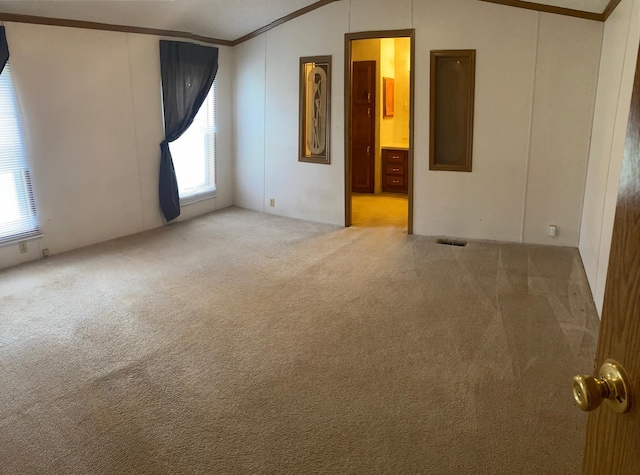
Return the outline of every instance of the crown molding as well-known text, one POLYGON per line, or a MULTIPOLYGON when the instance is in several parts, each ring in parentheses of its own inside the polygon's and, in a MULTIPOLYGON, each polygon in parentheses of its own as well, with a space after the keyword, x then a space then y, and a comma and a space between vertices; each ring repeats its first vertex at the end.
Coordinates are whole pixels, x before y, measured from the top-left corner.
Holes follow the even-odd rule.
POLYGON ((66 27, 120 32, 183 38, 205 43, 227 46, 233 46, 234 41, 225 40, 178 31, 110 24, 77 20, 44 17, 0 12, 0 21, 66 27))
MULTIPOLYGON (((553 6, 540 4, 519 0, 479 0, 484 2, 497 4, 524 9, 573 17, 596 21, 604 21, 604 13, 596 13, 553 6)), ((613 4, 616 0, 612 0, 613 4)))
POLYGON ((324 6, 342 0, 320 0, 308 6, 291 13, 271 23, 233 41, 233 46, 243 43, 257 36, 285 23, 308 13, 324 6))
MULTIPOLYGON (((89 29, 182 38, 204 43, 234 47, 269 31, 274 28, 329 4, 343 0, 321 0, 291 13, 235 40, 226 40, 179 31, 139 27, 66 19, 26 15, 0 12, 0 21, 89 29)), ((607 20, 622 0, 611 0, 602 13, 597 13, 539 4, 520 0, 478 0, 488 3, 498 4, 518 8, 603 22, 607 20)))

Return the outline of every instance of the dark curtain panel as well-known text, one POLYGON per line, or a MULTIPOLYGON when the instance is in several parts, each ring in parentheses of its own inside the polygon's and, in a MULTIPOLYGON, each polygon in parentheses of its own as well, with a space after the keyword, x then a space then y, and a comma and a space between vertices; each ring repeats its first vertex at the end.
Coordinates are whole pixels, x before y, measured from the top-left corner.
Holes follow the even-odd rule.
POLYGON ((0 72, 1 74, 9 58, 9 53, 8 44, 6 40, 5 27, 0 25, 0 72))
POLYGON ((180 216, 180 209, 177 180, 168 144, 178 139, 190 126, 204 101, 214 81, 218 68, 218 48, 202 46, 190 43, 161 40, 160 45, 161 75, 164 111, 165 139, 161 144, 161 158, 159 188, 160 205, 166 220, 170 221, 180 216))

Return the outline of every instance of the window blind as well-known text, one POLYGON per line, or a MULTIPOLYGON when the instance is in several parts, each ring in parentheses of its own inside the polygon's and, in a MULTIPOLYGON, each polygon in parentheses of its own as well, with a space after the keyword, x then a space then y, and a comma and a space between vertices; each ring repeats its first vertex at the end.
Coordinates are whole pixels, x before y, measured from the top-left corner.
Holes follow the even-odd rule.
POLYGON ((218 174, 217 169, 217 112, 218 108, 217 101, 218 94, 217 93, 217 80, 214 80, 212 87, 212 92, 213 96, 212 101, 212 107, 213 109, 210 116, 212 121, 212 128, 211 126, 212 134, 212 147, 211 160, 213 163, 213 175, 210 179, 211 183, 216 190, 217 188, 217 178, 218 174))
POLYGON ((18 101, 14 90, 11 73, 10 65, 8 62, 0 75, 0 244, 17 241, 40 235, 40 231, 32 191, 31 180, 27 163, 21 127, 22 118, 18 101))
POLYGON ((188 129, 180 138, 170 144, 170 148, 175 168, 181 202, 185 204, 214 196, 216 189, 216 129, 217 81, 214 81, 209 93, 188 129))

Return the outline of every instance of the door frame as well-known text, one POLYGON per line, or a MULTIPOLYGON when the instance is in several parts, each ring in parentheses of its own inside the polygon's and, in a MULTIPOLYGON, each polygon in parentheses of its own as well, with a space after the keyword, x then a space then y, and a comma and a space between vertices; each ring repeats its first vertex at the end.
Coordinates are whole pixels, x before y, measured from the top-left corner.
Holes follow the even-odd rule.
POLYGON ((413 234, 414 186, 414 149, 415 89, 415 51, 416 47, 415 36, 415 29, 370 31, 345 34, 345 142, 345 227, 350 227, 352 223, 352 191, 351 187, 352 175, 351 138, 351 105, 352 57, 352 41, 368 39, 403 38, 410 38, 410 88, 409 141, 408 164, 408 221, 407 234, 413 234))

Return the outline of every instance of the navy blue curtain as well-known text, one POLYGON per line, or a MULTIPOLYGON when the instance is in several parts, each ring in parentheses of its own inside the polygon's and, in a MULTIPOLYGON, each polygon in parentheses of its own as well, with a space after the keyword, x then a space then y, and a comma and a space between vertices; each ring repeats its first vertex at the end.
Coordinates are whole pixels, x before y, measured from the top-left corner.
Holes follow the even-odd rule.
POLYGON ((4 26, 0 26, 0 72, 1 74, 9 58, 9 53, 8 44, 6 39, 5 28, 4 26))
POLYGON ((218 68, 218 48, 198 45, 191 43, 161 40, 160 45, 160 53, 165 132, 165 140, 160 144, 161 154, 159 185, 159 196, 161 209, 166 220, 170 221, 180 216, 180 207, 177 181, 169 144, 179 138, 189 127, 207 96, 216 76, 218 68))

